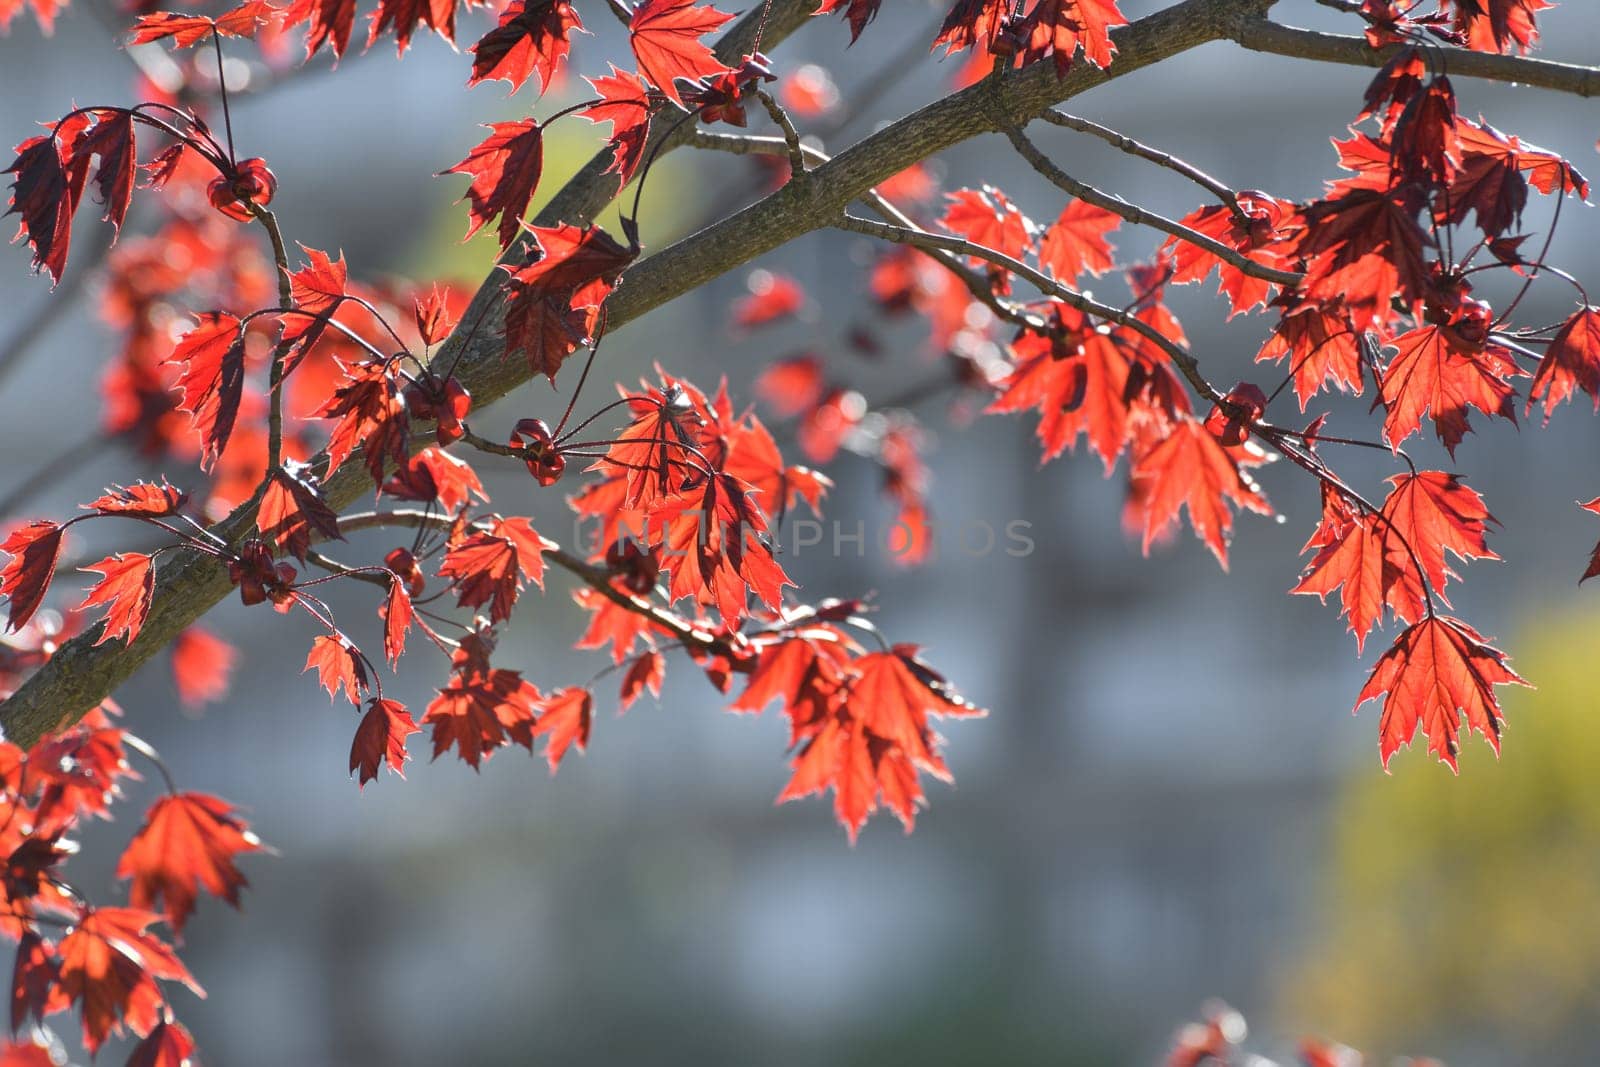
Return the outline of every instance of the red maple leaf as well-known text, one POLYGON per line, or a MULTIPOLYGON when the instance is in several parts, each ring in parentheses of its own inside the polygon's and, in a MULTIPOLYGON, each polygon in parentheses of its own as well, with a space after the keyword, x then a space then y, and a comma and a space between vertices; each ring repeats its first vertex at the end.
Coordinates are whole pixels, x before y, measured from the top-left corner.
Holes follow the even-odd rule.
POLYGON ((369 49, 389 26, 394 26, 398 55, 405 52, 418 25, 426 25, 453 46, 457 0, 380 0, 378 8, 371 14, 367 44, 369 49))
POLYGON ((472 149, 464 159, 444 172, 470 175, 472 181, 463 199, 468 200, 470 225, 466 235, 468 240, 484 226, 498 217, 497 237, 502 251, 510 246, 521 230, 523 217, 540 180, 543 163, 543 131, 538 122, 531 118, 509 122, 486 124, 492 133, 472 149))
POLYGON ((1420 429, 1423 413, 1430 413, 1440 439, 1452 454, 1469 429, 1468 414, 1470 408, 1515 421, 1514 392, 1507 380, 1522 373, 1509 350, 1494 344, 1475 341, 1464 331, 1454 326, 1429 325, 1403 334, 1391 342, 1398 350, 1385 370, 1380 385, 1381 400, 1387 410, 1382 436, 1394 448, 1420 429))
POLYGON ((143 15, 136 21, 130 44, 139 45, 171 38, 175 47, 188 47, 208 38, 215 31, 218 35, 240 38, 252 38, 260 27, 267 24, 277 16, 278 9, 263 0, 249 0, 215 18, 166 12, 159 12, 143 15))
POLYGON ((720 28, 734 17, 708 5, 700 6, 692 0, 641 0, 633 9, 629 25, 630 41, 640 75, 678 105, 684 102, 674 81, 681 78, 693 83, 702 78, 713 78, 733 70, 717 60, 711 49, 700 40, 702 36, 720 28))
POLYGON ((1551 0, 1440 0, 1441 10, 1454 10, 1456 28, 1464 35, 1470 48, 1490 52, 1505 52, 1517 49, 1525 51, 1531 48, 1538 35, 1535 14, 1554 6, 1551 0))
MULTIPOLYGON (((1588 566, 1580 581, 1580 583, 1600 574, 1600 543, 1596 547, 1592 555, 1588 566)), ((1600 497, 1579 505, 1585 509, 1596 514, 1600 514, 1600 497)))
POLYGON ((83 507, 103 514, 121 514, 163 517, 177 514, 189 498, 187 494, 163 481, 160 485, 153 483, 136 483, 130 487, 115 486, 83 507))
POLYGON ((26 624, 38 608, 53 577, 61 546, 64 526, 46 521, 36 521, 13 530, 0 547, 10 558, 0 572, 0 594, 9 599, 8 631, 15 632, 26 624))
POLYGON ((120 637, 130 646, 135 641, 149 612, 154 589, 154 557, 141 553, 118 553, 81 569, 101 573, 104 577, 88 593, 78 610, 104 605, 108 606, 104 628, 95 645, 120 637))
POLYGON ((310 59, 325 43, 329 45, 337 61, 347 49, 353 28, 356 5, 355 0, 293 0, 283 13, 283 28, 287 30, 303 23, 307 24, 306 58, 310 59))
POLYGON ((1187 507, 1191 526, 1226 570, 1228 541, 1233 530, 1231 505, 1270 515, 1270 506, 1258 487, 1247 478, 1237 458, 1194 418, 1176 420, 1169 434, 1136 462, 1131 474, 1141 502, 1144 550, 1177 522, 1180 507, 1187 507))
MULTIPOLYGON (((1462 560, 1501 558, 1486 545, 1488 524, 1496 521, 1489 512, 1481 495, 1460 481, 1458 475, 1440 471, 1424 471, 1390 477, 1391 490, 1382 511, 1392 552, 1402 552, 1422 568, 1430 588, 1442 598, 1447 581, 1460 578, 1448 565, 1447 552, 1462 560)), ((1418 603, 1403 617, 1418 618, 1423 605, 1418 603)))
POLYGON ((877 16, 882 0, 822 0, 821 6, 817 10, 816 14, 838 13, 848 21, 851 34, 851 42, 852 46, 868 24, 877 16))
POLYGON ((1544 401, 1546 422, 1555 407, 1569 399, 1576 389, 1581 389, 1595 398, 1596 406, 1600 410, 1600 307, 1584 306, 1567 319, 1552 340, 1540 362, 1530 389, 1527 406, 1530 412, 1535 402, 1544 401))
POLYGON ((580 752, 586 750, 592 719, 592 694, 584 687, 567 687, 538 700, 538 719, 533 728, 533 736, 545 738, 544 754, 553 775, 567 752, 574 744, 580 752))
POLYGON ((1324 487, 1323 520, 1303 551, 1317 550, 1305 573, 1291 592, 1299 594, 1316 594, 1325 602, 1328 595, 1340 590, 1342 611, 1361 651, 1371 629, 1381 621, 1387 587, 1391 578, 1386 569, 1391 566, 1386 539, 1387 527, 1381 518, 1355 510, 1340 495, 1324 487))
POLYGON ((618 173, 620 182, 624 185, 631 180, 643 159, 649 139, 652 106, 649 87, 632 72, 619 70, 612 64, 611 75, 585 79, 601 99, 578 113, 593 123, 610 122, 611 132, 608 142, 612 150, 612 162, 605 173, 618 173))
POLYGON ((1039 263, 1058 279, 1071 284, 1086 272, 1097 277, 1112 269, 1114 249, 1104 236, 1120 226, 1123 220, 1119 215, 1075 198, 1067 204, 1056 221, 1044 232, 1039 251, 1039 263))
POLYGON ((651 650, 636 658, 625 674, 620 689, 620 702, 622 710, 628 708, 647 688, 654 696, 659 697, 665 673, 665 659, 659 651, 651 650))
POLYGON ((492 530, 475 532, 451 546, 439 568, 439 575, 452 580, 457 592, 459 606, 475 608, 488 605, 491 621, 500 622, 508 618, 527 579, 543 588, 542 552, 547 545, 524 519, 498 520, 492 530))
POLYGON ((380 767, 386 762, 393 772, 404 778, 403 765, 409 757, 405 747, 408 735, 421 732, 406 708, 397 701, 374 698, 356 731, 350 755, 350 772, 355 773, 359 770, 359 787, 376 778, 380 767))
POLYGON ((181 631, 171 647, 174 682, 180 701, 187 709, 221 699, 227 692, 236 655, 234 647, 199 626, 190 626, 181 631))
POLYGON ((185 1027, 169 1019, 158 1024, 130 1055, 125 1067, 186 1067, 194 1062, 195 1042, 185 1027))
POLYGON ((348 700, 359 708, 361 701, 360 693, 371 687, 364 662, 355 647, 340 635, 319 635, 314 640, 303 672, 316 668, 319 682, 328 691, 331 700, 342 689, 348 700))
POLYGON ((791 277, 766 271, 754 271, 748 283, 750 293, 733 304, 731 322, 736 329, 745 330, 769 324, 796 315, 806 306, 805 290, 791 277))
POLYGON ((1128 402, 1126 396, 1133 359, 1123 345, 1121 332, 1101 333, 1074 311, 1058 309, 1055 332, 1050 336, 1027 332, 1012 344, 1017 363, 1000 385, 1001 393, 986 410, 991 413, 1016 413, 1037 408, 1040 418, 1036 433, 1046 462, 1058 456, 1085 435, 1109 474, 1127 441, 1128 402))
POLYGON ((202 467, 208 470, 214 468, 232 433, 243 393, 245 368, 245 340, 240 318, 224 312, 208 312, 198 316, 198 325, 180 338, 167 362, 182 365, 176 386, 182 391, 179 409, 190 413, 203 442, 202 467))
MULTIPOLYGON (((1182 225, 1231 248, 1264 267, 1279 270, 1293 269, 1292 257, 1297 221, 1294 205, 1261 192, 1245 191, 1236 194, 1237 212, 1222 204, 1200 207, 1179 220, 1182 225)), ((1219 277, 1219 290, 1229 298, 1231 316, 1244 313, 1269 300, 1275 284, 1244 272, 1201 246, 1170 236, 1162 247, 1162 252, 1171 254, 1175 270, 1170 281, 1181 284, 1202 281, 1216 267, 1219 277)))
POLYGON ((120 1032, 124 1025, 136 1034, 148 1034, 161 1020, 165 1001, 156 979, 180 981, 203 997, 203 992, 169 946, 146 930, 162 917, 154 912, 133 908, 103 907, 87 911, 59 944, 60 968, 59 988, 70 1001, 79 1004, 85 1045, 93 1054, 110 1034, 120 1032))
POLYGON ((1081 43, 1087 61, 1102 69, 1108 68, 1117 49, 1108 34, 1111 27, 1127 24, 1128 20, 1117 7, 1116 0, 1038 0, 1017 30, 1025 38, 1024 59, 1029 63, 1053 54, 1058 76, 1063 76, 1070 68, 1081 43))
POLYGON ((1000 190, 985 185, 981 190, 966 188, 945 194, 950 203, 941 221, 943 228, 1013 259, 1022 260, 1032 246, 1033 225, 1000 190))
POLYGON ((1356 709, 1369 700, 1384 697, 1380 728, 1380 757, 1385 767, 1396 750, 1410 743, 1419 727, 1427 738, 1429 750, 1455 771, 1461 718, 1464 714, 1469 728, 1482 734, 1498 754, 1503 719, 1493 686, 1507 684, 1528 684, 1506 666, 1504 654, 1488 645, 1485 639, 1464 622, 1443 616, 1430 616, 1405 630, 1379 661, 1358 697, 1356 709))
POLYGON ((288 551, 303 562, 314 533, 329 539, 342 540, 337 515, 323 498, 319 487, 312 482, 307 471, 291 469, 302 467, 297 463, 271 472, 261 498, 256 520, 257 529, 273 544, 288 551))
POLYGON ((461 759, 475 768, 496 749, 513 742, 532 750, 536 712, 540 698, 539 692, 516 671, 500 669, 481 670, 470 667, 450 681, 429 705, 421 723, 432 727, 433 755, 435 759, 454 745, 461 759))
POLYGON ((403 579, 397 576, 391 579, 382 612, 384 623, 384 640, 385 654, 392 667, 397 667, 399 658, 404 652, 407 633, 414 617, 412 598, 403 579))
POLYGON ((469 86, 486 80, 501 79, 510 82, 512 94, 517 92, 530 76, 538 75, 539 94, 547 90, 570 51, 570 33, 586 31, 570 0, 513 0, 500 15, 498 24, 471 47, 474 57, 469 86))
POLYGON ((364 462, 376 485, 384 486, 389 465, 406 467, 410 453, 408 411, 390 365, 386 360, 374 359, 345 368, 345 381, 335 389, 333 395, 317 413, 319 418, 339 420, 330 433, 328 442, 329 470, 337 470, 359 446, 362 450, 364 462))
POLYGON ((937 49, 941 44, 946 46, 946 55, 971 48, 975 45, 981 46, 980 51, 987 51, 1009 19, 1012 5, 1010 0, 956 0, 941 26, 930 50, 937 49))
POLYGON ((1428 238, 1417 222, 1416 209, 1397 194, 1360 187, 1305 207, 1307 230, 1300 250, 1310 258, 1305 287, 1308 295, 1321 300, 1344 299, 1357 329, 1366 329, 1375 318, 1389 319, 1391 301, 1398 295, 1405 302, 1415 302, 1429 290, 1429 273, 1422 251, 1428 238))
POLYGON ((1296 396, 1303 412, 1312 397, 1330 382, 1342 390, 1361 396, 1364 388, 1363 368, 1359 339, 1341 302, 1301 301, 1298 296, 1286 294, 1279 302, 1285 306, 1284 314, 1256 356, 1258 362, 1290 359, 1296 396))
POLYGON ((261 842, 225 801, 204 793, 189 792, 171 794, 155 802, 147 812, 144 824, 123 853, 116 872, 117 878, 130 879, 129 900, 134 908, 154 909, 164 901, 165 913, 174 931, 179 933, 194 910, 199 888, 238 907, 239 893, 248 883, 234 863, 236 855, 261 850, 261 842))

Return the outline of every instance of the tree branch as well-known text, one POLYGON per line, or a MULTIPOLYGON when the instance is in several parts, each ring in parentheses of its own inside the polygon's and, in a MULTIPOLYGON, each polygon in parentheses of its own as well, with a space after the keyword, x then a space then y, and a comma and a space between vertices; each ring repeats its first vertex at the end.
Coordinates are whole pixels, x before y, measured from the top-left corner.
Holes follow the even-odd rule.
MULTIPOLYGON (((1246 22, 1265 15, 1274 0, 1186 0, 1112 32, 1119 53, 1109 72, 1081 62, 1061 77, 1048 62, 982 82, 936 101, 874 133, 810 173, 810 180, 786 187, 632 266, 607 304, 608 322, 617 327, 803 234, 834 224, 850 202, 915 162, 980 134, 1001 131, 1071 97, 1206 43, 1241 36, 1246 22)), ((28 748, 46 733, 75 722, 232 590, 226 569, 209 556, 182 550, 160 569, 151 610, 136 642, 125 648, 116 642, 96 647, 100 624, 71 641, 0 706, 0 721, 10 741, 28 748)), ((466 336, 459 332, 441 346, 435 358, 457 363, 457 376, 482 407, 530 379, 525 362, 505 358, 504 340, 487 330, 466 336)), ((589 222, 617 193, 617 179, 603 174, 611 159, 604 150, 556 195, 537 220, 540 225, 589 222)), ((341 512, 372 488, 360 456, 329 473, 325 453, 315 461, 329 505, 341 512)), ((765 42, 773 45, 810 17, 816 0, 774 0, 766 21, 765 42)), ((481 312, 501 321, 503 272, 496 270, 484 283, 461 320, 471 324, 481 312)), ((762 14, 757 9, 740 20, 718 47, 723 62, 736 61, 749 47, 762 14)), ((227 542, 248 534, 254 523, 254 505, 242 506, 213 530, 227 542)))
POLYGON ((1041 175, 1062 190, 1083 201, 1118 215, 1131 223, 1148 226, 1197 247, 1230 264, 1246 275, 1291 288, 1298 286, 1304 279, 1302 275, 1265 266, 1224 244, 1183 224, 1096 189, 1068 175, 1052 161, 1016 126, 1004 130, 1016 151, 1041 175))
MULTIPOLYGON (((1363 38, 1302 29, 1273 22, 1263 16, 1239 19, 1231 36, 1237 44, 1254 51, 1340 64, 1377 68, 1383 66, 1401 46, 1372 49, 1363 38)), ((1587 97, 1600 96, 1600 68, 1461 49, 1442 49, 1433 53, 1444 57, 1450 75, 1525 85, 1587 97)))

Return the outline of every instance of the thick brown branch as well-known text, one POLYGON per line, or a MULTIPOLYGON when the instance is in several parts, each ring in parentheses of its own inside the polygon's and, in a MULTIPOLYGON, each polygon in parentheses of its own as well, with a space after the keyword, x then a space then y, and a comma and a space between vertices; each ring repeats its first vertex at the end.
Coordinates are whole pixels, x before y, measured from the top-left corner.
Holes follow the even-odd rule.
MULTIPOLYGON (((1400 46, 1372 49, 1363 38, 1308 30, 1279 24, 1264 17, 1240 19, 1230 37, 1243 47, 1256 51, 1332 63, 1377 68, 1386 63, 1400 46)), ((1600 68, 1461 49, 1448 49, 1430 54, 1442 55, 1450 75, 1524 85, 1587 97, 1600 96, 1600 68)))

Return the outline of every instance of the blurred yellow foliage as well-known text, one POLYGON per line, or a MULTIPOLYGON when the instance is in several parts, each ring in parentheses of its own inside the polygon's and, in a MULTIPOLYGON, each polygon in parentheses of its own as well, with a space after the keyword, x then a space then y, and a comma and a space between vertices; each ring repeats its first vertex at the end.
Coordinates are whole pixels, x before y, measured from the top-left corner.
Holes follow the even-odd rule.
POLYGON ((1492 1043, 1525 1050, 1562 1045, 1578 1034, 1592 1032, 1600 1001, 1600 736, 1596 721, 1600 617, 1591 614, 1545 619, 1514 642, 1516 669, 1539 688, 1507 694, 1503 759, 1477 737, 1464 738, 1459 779, 1438 766, 1427 766, 1419 744, 1401 755, 1391 775, 1356 773, 1332 807, 1329 848, 1318 885, 1315 932, 1280 986, 1285 1024, 1329 1033, 1364 1048, 1424 1047, 1431 1036, 1482 1034, 1492 1043))

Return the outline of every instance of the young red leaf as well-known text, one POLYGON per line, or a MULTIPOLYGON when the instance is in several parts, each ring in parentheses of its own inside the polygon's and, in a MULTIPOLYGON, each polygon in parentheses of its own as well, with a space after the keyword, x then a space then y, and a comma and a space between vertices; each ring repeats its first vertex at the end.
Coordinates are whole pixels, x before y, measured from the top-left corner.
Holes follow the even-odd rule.
POLYGON ((1380 728, 1380 757, 1385 769, 1395 751, 1411 742, 1419 727, 1427 738, 1429 750, 1455 771, 1461 716, 1465 715, 1468 728, 1481 733, 1498 754, 1503 719, 1493 686, 1508 684, 1528 684, 1506 666, 1504 654, 1493 648, 1467 624, 1448 617, 1430 616, 1407 629, 1380 659, 1357 700, 1356 711, 1368 700, 1384 697, 1380 728))
POLYGON ((192 1036, 182 1025, 169 1019, 159 1023, 141 1043, 131 1053, 125 1067, 191 1067, 196 1046, 192 1036))
POLYGON ((945 195, 950 203, 941 221, 944 228, 973 242, 1017 260, 1024 259, 1032 243, 1032 224, 1008 198, 997 189, 985 185, 982 190, 962 189, 945 195))
POLYGON ((164 517, 177 514, 189 498, 187 494, 163 481, 160 485, 152 483, 136 483, 130 487, 114 486, 103 495, 83 507, 103 514, 122 514, 155 517, 164 517))
POLYGON ((147 812, 145 822, 121 856, 116 874, 119 879, 130 879, 129 900, 135 908, 154 909, 164 902, 166 915, 174 931, 181 932, 195 906, 199 888, 238 907, 240 890, 249 884, 234 863, 237 855, 262 850, 261 842, 225 801, 207 794, 191 792, 171 794, 156 801, 147 812))
POLYGON ((679 78, 692 82, 728 73, 732 70, 717 60, 711 49, 700 40, 702 36, 720 28, 734 17, 708 5, 700 6, 693 0, 642 0, 634 6, 630 22, 630 43, 636 59, 639 74, 677 104, 684 103, 675 82, 679 78))
POLYGON ((397 54, 404 55, 418 24, 428 26, 454 47, 455 19, 457 0, 379 0, 379 7, 371 14, 367 44, 369 49, 389 27, 393 25, 397 46, 397 54))
POLYGON ((593 123, 610 122, 611 134, 608 142, 612 149, 612 162, 605 173, 616 172, 624 185, 631 180, 643 159, 649 138, 652 103, 648 86, 632 72, 619 70, 612 64, 611 75, 586 79, 601 100, 578 113, 593 123))
POLYGON ((1439 7, 1447 11, 1453 8, 1456 28, 1465 36, 1469 47, 1475 50, 1491 52, 1504 52, 1520 49, 1525 51, 1531 48, 1538 36, 1536 13, 1554 7, 1552 0, 1441 0, 1439 7))
POLYGON ((1104 236, 1119 227, 1123 221, 1121 216, 1074 198, 1065 207, 1056 221, 1045 232, 1040 245, 1039 258, 1041 265, 1057 278, 1070 285, 1083 274, 1088 273, 1097 277, 1112 269, 1114 248, 1104 236))
POLYGON ((202 997, 203 991, 169 947, 146 929, 162 917, 143 909, 104 907, 87 911, 59 944, 61 992, 81 1009, 84 1045, 93 1053, 112 1034, 126 1027, 137 1034, 148 1034, 161 1020, 165 1001, 156 979, 180 981, 202 997))
POLYGON ((659 651, 651 650, 636 658, 625 674, 620 688, 620 701, 622 709, 626 709, 648 688, 653 695, 659 697, 665 672, 665 659, 659 651))
POLYGON ((450 290, 435 283, 427 295, 414 301, 414 321, 420 336, 426 346, 433 346, 444 340, 455 327, 457 316, 451 306, 453 295, 450 290))
POLYGON ((0 570, 0 594, 9 599, 8 631, 14 632, 21 629, 37 610, 53 577, 60 550, 64 528, 54 522, 36 521, 13 530, 0 547, 10 558, 0 570))
POLYGON ((360 693, 371 687, 365 665, 358 652, 341 637, 330 635, 320 635, 315 638, 303 672, 315 668, 318 672, 318 681, 328 691, 331 700, 342 689, 348 700, 359 708, 361 701, 360 693))
POLYGON ((466 158, 443 173, 468 174, 473 179, 464 198, 469 201, 469 239, 485 225, 498 217, 497 237, 502 250, 508 248, 520 232, 523 217, 540 180, 543 162, 543 130, 534 119, 488 124, 493 133, 469 152, 466 158))
POLYGON ((462 761, 475 768, 496 749, 510 743, 518 743, 532 751, 536 712, 541 694, 516 671, 493 669, 485 671, 473 671, 454 677, 430 704, 422 720, 423 724, 432 727, 433 755, 436 759, 453 745, 462 761))
POLYGON ((207 312, 199 316, 197 326, 181 337, 167 362, 182 365, 177 384, 183 395, 179 408, 190 413, 203 442, 202 467, 212 470, 225 449, 233 429, 243 392, 245 364, 244 336, 240 318, 223 312, 207 312))
POLYGON ((500 622, 508 618, 526 580, 531 579, 543 589, 542 552, 545 544, 524 518, 498 521, 492 532, 476 532, 449 547, 438 574, 455 582, 459 606, 477 608, 488 604, 491 621, 500 622))
POLYGON ((100 161, 93 178, 99 200, 105 205, 104 221, 110 222, 119 234, 131 202, 136 170, 136 151, 133 115, 126 111, 106 109, 95 111, 95 123, 78 137, 71 148, 75 165, 87 167, 91 156, 98 156, 100 161))
POLYGON ((1552 340, 1540 362, 1530 389, 1527 407, 1530 412, 1536 401, 1543 400, 1546 421, 1554 408, 1571 397, 1576 389, 1581 389, 1595 398, 1596 407, 1600 410, 1600 307, 1584 306, 1568 318, 1552 340))
POLYGON ((1471 408, 1515 422, 1514 391, 1507 380, 1522 373, 1509 351, 1495 344, 1474 343, 1455 327, 1431 325, 1405 333, 1392 342, 1398 351, 1384 372, 1380 385, 1382 402, 1387 410, 1383 438, 1395 448, 1419 429, 1424 412, 1430 413, 1439 437, 1451 454, 1469 430, 1468 413, 1471 408))
POLYGON ((1311 399, 1329 382, 1359 397, 1364 391, 1363 366, 1358 338, 1343 304, 1300 300, 1286 295, 1284 299, 1293 301, 1256 356, 1257 362, 1290 360, 1296 394, 1302 413, 1311 399))
POLYGON ((180 701, 188 709, 221 699, 227 692, 237 651, 230 644, 198 626, 190 626, 179 633, 172 646, 172 667, 175 685, 180 701))
POLYGON ((386 656, 392 667, 397 667, 399 658, 404 652, 407 632, 412 622, 414 613, 411 596, 407 589, 405 581, 398 577, 393 577, 382 611, 384 622, 384 642, 386 656))
MULTIPOLYGON (((270 475, 261 498, 256 520, 257 529, 267 540, 303 561, 315 534, 327 539, 342 540, 337 515, 322 497, 319 487, 307 480, 305 471, 280 468, 270 475)), ((300 468, 300 464, 290 464, 290 468, 300 468)))
POLYGON ((882 0, 822 0, 821 6, 817 10, 815 14, 838 13, 848 21, 851 34, 851 42, 852 46, 868 24, 877 16, 882 0))
POLYGON ((1187 507, 1191 525, 1226 570, 1227 544, 1232 534, 1232 505, 1268 515, 1272 509, 1258 487, 1246 477, 1238 462, 1222 444, 1197 421, 1187 418, 1177 421, 1169 435, 1136 463, 1132 475, 1136 487, 1143 495, 1143 542, 1146 552, 1156 538, 1176 524, 1180 507, 1187 507))
POLYGON ((1038 0, 1017 31, 1026 38, 1024 58, 1031 62, 1053 54, 1057 75, 1062 77, 1070 68, 1080 43, 1089 62, 1103 69, 1108 68, 1117 49, 1108 34, 1111 27, 1127 24, 1128 20, 1117 7, 1116 0, 1038 0))
POLYGON ((985 409, 990 413, 1018 413, 1037 408, 1040 419, 1035 435, 1043 447, 1043 461, 1053 460, 1085 434, 1109 475, 1127 442, 1129 405, 1126 397, 1133 361, 1118 335, 1087 328, 1073 329, 1063 326, 1060 334, 1047 337, 1029 332, 1012 345, 1018 363, 1000 384, 1001 394, 985 409))
POLYGON ((1323 601, 1336 590, 1341 591, 1341 608, 1360 651, 1368 634, 1381 620, 1385 602, 1385 568, 1389 558, 1385 535, 1387 528, 1380 518, 1354 510, 1335 493, 1324 490, 1324 517, 1316 533, 1303 550, 1319 549, 1301 579, 1291 591, 1297 594, 1317 594, 1323 601))
POLYGON ((80 611, 96 606, 107 605, 108 609, 103 630, 96 645, 120 637, 130 646, 135 641, 150 609, 154 588, 154 557, 141 553, 119 553, 81 569, 102 574, 104 578, 94 586, 79 606, 80 611))
POLYGON ((283 13, 283 28, 287 30, 303 23, 307 24, 306 58, 311 59, 324 44, 328 44, 337 62, 347 49, 353 28, 357 0, 293 0, 283 13))
POLYGON ((169 39, 179 48, 191 46, 209 38, 213 31, 223 36, 242 38, 253 37, 258 28, 272 21, 278 10, 264 0, 248 0, 215 18, 166 12, 159 12, 143 15, 136 22, 130 44, 139 45, 169 39))
POLYGON ((1446 551, 1461 559, 1500 559, 1486 544, 1488 524, 1496 521, 1486 508, 1482 496, 1461 482, 1458 475, 1439 471, 1422 471, 1415 475, 1403 474, 1388 479, 1393 487, 1382 509, 1391 542, 1402 541, 1401 545, 1390 545, 1414 557, 1420 564, 1431 588, 1442 596, 1447 580, 1460 577, 1449 568, 1446 551))
POLYGON ((350 772, 359 774, 358 784, 362 787, 376 777, 381 766, 386 762, 392 771, 403 778, 403 765, 409 757, 406 748, 406 737, 421 731, 406 708, 395 700, 374 698, 354 737, 350 758, 350 772))
POLYGON ((592 694, 583 687, 568 687, 538 700, 539 713, 532 735, 546 737, 544 753, 553 775, 569 749, 574 743, 580 752, 585 751, 589 735, 592 717, 592 694))
POLYGON ((17 157, 3 173, 15 174, 7 214, 21 215, 20 236, 25 236, 33 251, 32 264, 35 271, 44 269, 57 284, 64 270, 70 245, 72 217, 80 198, 86 173, 82 168, 70 174, 57 145, 57 136, 43 135, 27 139, 16 147, 17 157))
MULTIPOLYGON (((1289 271, 1293 266, 1291 255, 1295 212, 1294 205, 1261 192, 1244 191, 1235 195, 1238 213, 1221 204, 1201 207, 1180 219, 1182 225, 1232 248, 1265 268, 1289 271)), ((1170 252, 1175 269, 1171 280, 1179 284, 1202 281, 1216 267, 1219 278, 1219 291, 1229 298, 1232 318, 1270 300, 1274 284, 1249 274, 1193 243, 1171 236, 1162 246, 1163 253, 1170 252)))
POLYGON ((763 269, 752 272, 748 281, 749 295, 736 302, 732 310, 732 324, 736 329, 748 330, 794 316, 804 308, 806 301, 805 290, 792 278, 785 275, 776 275, 763 269))
POLYGON ((487 80, 500 79, 510 82, 513 94, 532 76, 537 75, 539 94, 545 93, 555 77, 558 67, 568 58, 571 32, 586 32, 576 10, 570 0, 513 0, 500 15, 498 25, 486 34, 471 48, 475 58, 468 86, 487 80))
POLYGON ((1012 6, 1011 0, 956 0, 941 27, 930 50, 937 49, 941 44, 946 46, 946 55, 978 46, 984 52, 996 39, 1010 17, 1012 6))

